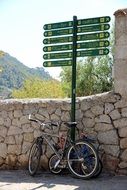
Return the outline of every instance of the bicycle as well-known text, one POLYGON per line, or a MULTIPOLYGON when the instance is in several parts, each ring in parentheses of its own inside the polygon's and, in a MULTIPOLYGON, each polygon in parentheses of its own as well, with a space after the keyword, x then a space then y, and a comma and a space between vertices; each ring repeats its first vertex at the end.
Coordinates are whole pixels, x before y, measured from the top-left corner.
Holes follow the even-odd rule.
POLYGON ((64 168, 68 168, 72 175, 78 178, 84 179, 88 179, 94 176, 96 173, 99 167, 99 160, 97 152, 95 148, 91 143, 81 139, 74 141, 72 141, 70 135, 70 131, 71 127, 75 127, 77 123, 75 122, 64 122, 64 123, 67 127, 67 136, 48 133, 44 131, 46 127, 51 127, 53 126, 58 127, 59 125, 58 123, 50 122, 44 123, 37 119, 33 119, 30 114, 29 116, 29 120, 38 123, 42 131, 42 132, 41 136, 37 137, 33 143, 31 147, 29 155, 28 166, 29 174, 33 176, 35 175, 38 169, 40 161, 41 155, 43 155, 43 150, 42 146, 44 141, 47 143, 54 153, 53 153, 49 159, 48 165, 51 172, 55 174, 59 174, 64 168), (57 142, 52 138, 58 138, 57 142))

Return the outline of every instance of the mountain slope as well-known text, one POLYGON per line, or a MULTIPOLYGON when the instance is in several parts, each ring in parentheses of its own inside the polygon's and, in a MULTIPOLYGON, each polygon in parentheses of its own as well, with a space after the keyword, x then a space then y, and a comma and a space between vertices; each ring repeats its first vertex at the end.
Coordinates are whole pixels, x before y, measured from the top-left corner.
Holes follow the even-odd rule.
POLYGON ((31 77, 38 77, 42 79, 49 79, 52 77, 46 72, 45 72, 43 68, 38 68, 40 67, 34 68, 30 68, 26 66, 19 61, 15 58, 4 52, 0 51, 0 86, 4 86, 11 89, 16 88, 20 88, 23 83, 24 80, 31 77))
POLYGON ((9 55, 9 54, 2 51, 0 51, 0 97, 3 90, 6 91, 7 89, 12 90, 14 88, 20 88, 25 80, 28 78, 35 77, 37 77, 45 80, 50 79, 51 79, 51 76, 46 72, 45 72, 43 68, 38 68, 40 67, 34 68, 30 68, 26 66, 15 58, 9 55))

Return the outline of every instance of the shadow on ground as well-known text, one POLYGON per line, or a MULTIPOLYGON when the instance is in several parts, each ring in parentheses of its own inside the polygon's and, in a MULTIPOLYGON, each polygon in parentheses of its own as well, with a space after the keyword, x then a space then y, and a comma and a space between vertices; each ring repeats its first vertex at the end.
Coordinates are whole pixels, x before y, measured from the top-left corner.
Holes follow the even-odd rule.
POLYGON ((98 178, 94 178, 89 180, 83 180, 74 178, 69 174, 58 175, 54 175, 48 172, 40 172, 34 177, 29 176, 28 172, 25 170, 26 171, 18 170, 13 170, 11 171, 0 171, 0 190, 27 190, 45 190, 49 189, 54 190, 100 190, 127 190, 127 176, 115 176, 107 174, 102 173, 98 178))

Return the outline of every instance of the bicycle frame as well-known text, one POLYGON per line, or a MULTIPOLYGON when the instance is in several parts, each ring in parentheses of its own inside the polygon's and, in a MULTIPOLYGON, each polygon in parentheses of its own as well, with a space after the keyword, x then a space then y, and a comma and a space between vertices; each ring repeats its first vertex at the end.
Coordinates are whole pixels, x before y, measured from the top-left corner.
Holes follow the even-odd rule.
MULTIPOLYGON (((60 155, 56 149, 55 150, 54 145, 52 142, 51 144, 51 140, 47 139, 50 137, 51 137, 53 143, 54 141, 55 144, 55 141, 53 139, 53 137, 55 137, 59 139, 61 137, 58 135, 52 134, 44 132, 42 132, 41 138, 43 138, 49 146, 59 159, 60 161, 62 159, 63 155, 64 154, 60 155)), ((66 145, 67 139, 67 138, 68 137, 65 137, 64 148, 60 150, 63 150, 63 153, 66 145)))

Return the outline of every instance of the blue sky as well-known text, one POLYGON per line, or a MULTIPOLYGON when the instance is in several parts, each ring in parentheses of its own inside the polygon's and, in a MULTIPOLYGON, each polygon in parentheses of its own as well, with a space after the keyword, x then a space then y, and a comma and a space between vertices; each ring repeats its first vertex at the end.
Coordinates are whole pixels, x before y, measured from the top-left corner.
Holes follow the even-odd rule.
MULTIPOLYGON (((127 0, 0 0, 0 49, 6 52, 15 57, 24 64, 30 67, 43 67, 43 44, 42 42, 44 38, 43 35, 43 25, 49 23, 68 21, 72 20, 74 14, 80 19, 104 16, 110 16, 114 19, 113 13, 117 10, 123 8, 127 8, 127 0)), ((60 69, 58 68, 48 68, 47 71, 53 76, 58 77, 60 69)))

